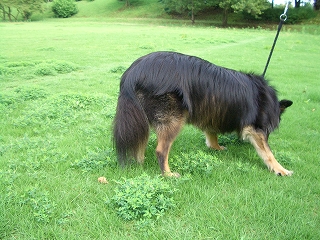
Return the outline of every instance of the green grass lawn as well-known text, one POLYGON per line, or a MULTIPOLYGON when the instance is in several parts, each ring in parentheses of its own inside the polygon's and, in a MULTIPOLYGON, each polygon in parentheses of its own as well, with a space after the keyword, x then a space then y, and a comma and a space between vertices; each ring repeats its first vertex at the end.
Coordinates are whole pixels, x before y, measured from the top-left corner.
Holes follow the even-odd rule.
MULTIPOLYGON (((320 239, 319 196, 320 138, 319 128, 320 110, 319 59, 320 46, 319 25, 312 34, 287 28, 281 33, 266 76, 278 90, 279 98, 291 99, 294 103, 283 116, 280 128, 270 135, 269 143, 278 161, 286 168, 294 171, 293 177, 278 177, 268 171, 250 144, 240 142, 231 135, 221 138, 221 143, 229 149, 220 153, 206 148, 204 137, 200 131, 190 126, 186 126, 173 145, 170 157, 171 168, 182 173, 181 179, 162 179, 154 152, 156 143, 155 135, 151 134, 146 154, 146 161, 143 166, 133 165, 127 169, 117 167, 111 136, 111 127, 115 110, 121 73, 137 58, 153 51, 170 50, 198 56, 219 65, 234 69, 262 73, 276 32, 263 30, 183 26, 167 24, 153 24, 147 21, 113 21, 85 18, 81 19, 56 19, 27 23, 0 23, 0 239, 320 239), (147 216, 132 220, 124 220, 120 214, 128 214, 127 210, 119 208, 114 199, 122 190, 117 188, 126 182, 130 183, 143 182, 137 192, 133 186, 126 191, 137 197, 136 202, 147 197, 143 186, 155 183, 164 194, 171 188, 170 201, 160 199, 158 204, 172 204, 152 217, 147 216), (97 179, 102 176, 106 177, 108 184, 100 184, 97 179)), ((149 211, 153 206, 145 204, 149 211)))

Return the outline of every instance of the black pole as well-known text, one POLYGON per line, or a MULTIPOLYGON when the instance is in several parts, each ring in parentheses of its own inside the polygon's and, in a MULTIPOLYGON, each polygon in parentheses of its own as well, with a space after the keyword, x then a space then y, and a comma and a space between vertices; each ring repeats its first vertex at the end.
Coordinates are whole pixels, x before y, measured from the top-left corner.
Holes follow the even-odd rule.
POLYGON ((280 20, 280 24, 279 22, 278 28, 273 44, 268 58, 264 71, 262 75, 264 77, 268 67, 269 63, 271 59, 271 57, 273 53, 274 48, 275 46, 280 32, 283 24, 285 20, 281 19, 280 20))

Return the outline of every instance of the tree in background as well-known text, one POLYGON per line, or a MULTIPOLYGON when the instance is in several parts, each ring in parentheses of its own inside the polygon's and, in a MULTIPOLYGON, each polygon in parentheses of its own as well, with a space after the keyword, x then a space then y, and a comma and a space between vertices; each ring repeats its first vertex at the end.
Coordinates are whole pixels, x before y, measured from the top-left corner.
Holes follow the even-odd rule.
POLYGON ((125 2, 125 6, 127 7, 130 6, 130 5, 135 3, 139 1, 140 0, 119 0, 117 1, 124 2, 125 2))
POLYGON ((164 5, 164 9, 167 13, 172 14, 183 14, 188 13, 190 14, 192 23, 196 22, 195 21, 195 16, 199 11, 203 11, 211 7, 216 6, 218 5, 219 1, 220 0, 160 0, 164 5))
POLYGON ((33 12, 37 12, 37 11, 41 12, 43 10, 42 8, 43 0, 15 0, 18 2, 17 9, 19 13, 19 10, 25 20, 28 20, 31 16, 33 12))
POLYGON ((43 0, 0 0, 0 11, 2 11, 2 17, 5 21, 7 16, 9 20, 9 21, 16 20, 17 20, 20 14, 21 14, 24 20, 28 20, 31 16, 33 12, 42 11, 42 8, 43 0), (13 15, 12 9, 16 9, 16 15, 13 15))
POLYGON ((301 0, 295 0, 295 8, 299 8, 301 4, 301 0))
POLYGON ((196 14, 200 11, 206 10, 207 9, 211 7, 217 6, 219 2, 218 0, 187 0, 187 9, 190 11, 191 15, 191 20, 194 25, 195 19, 195 14, 196 14))
POLYGON ((0 0, 0 9, 2 13, 2 19, 5 20, 6 20, 6 16, 8 16, 9 21, 12 21, 12 16, 13 18, 11 7, 12 9, 12 5, 11 5, 9 0, 0 0))
POLYGON ((251 15, 258 17, 263 11, 264 10, 270 7, 270 3, 266 0, 224 0, 219 2, 219 7, 223 9, 223 15, 222 24, 223 26, 227 26, 228 16, 229 13, 233 11, 236 12, 240 12, 245 11, 251 15))
POLYGON ((320 8, 320 1, 319 0, 315 0, 314 3, 314 8, 315 10, 319 10, 320 8))
POLYGON ((232 12, 240 12, 245 11, 251 15, 257 17, 266 9, 270 7, 270 3, 266 0, 160 0, 164 5, 164 9, 167 13, 172 14, 176 13, 181 14, 189 11, 190 13, 192 22, 194 23, 194 17, 198 12, 203 11, 210 8, 218 6, 223 10, 223 14, 222 25, 227 27, 228 18, 228 14, 232 12))

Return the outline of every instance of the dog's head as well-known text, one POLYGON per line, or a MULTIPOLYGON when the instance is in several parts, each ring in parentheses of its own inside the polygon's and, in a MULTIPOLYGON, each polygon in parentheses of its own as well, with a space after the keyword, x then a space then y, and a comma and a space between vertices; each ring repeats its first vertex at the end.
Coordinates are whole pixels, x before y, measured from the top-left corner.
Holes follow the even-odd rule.
POLYGON ((280 111, 280 115, 284 112, 286 108, 290 107, 293 103, 291 100, 288 100, 284 99, 279 102, 280 111))
MULTIPOLYGON (((294 103, 290 100, 289 100, 284 99, 279 102, 280 115, 278 116, 279 118, 277 122, 276 128, 281 120, 281 116, 283 112, 284 114, 285 109, 289 107, 294 103)), ((272 126, 268 128, 265 128, 264 131, 266 135, 266 136, 268 140, 269 135, 274 129, 276 127, 272 126)))

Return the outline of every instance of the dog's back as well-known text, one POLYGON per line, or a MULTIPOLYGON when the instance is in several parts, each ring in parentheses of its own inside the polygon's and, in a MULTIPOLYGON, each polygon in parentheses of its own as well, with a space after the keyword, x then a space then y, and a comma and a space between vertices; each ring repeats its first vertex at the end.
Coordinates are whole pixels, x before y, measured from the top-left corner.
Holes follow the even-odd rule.
POLYGON ((135 61, 122 77, 120 94, 130 96, 130 98, 135 99, 136 91, 144 92, 147 95, 160 96, 168 93, 175 94, 177 99, 181 99, 183 107, 189 112, 188 122, 197 126, 202 129, 210 127, 221 133, 236 131, 240 132, 243 127, 247 125, 254 125, 266 131, 270 132, 279 125, 279 113, 278 100, 276 96, 275 90, 268 86, 266 81, 260 76, 250 74, 246 74, 232 70, 217 66, 199 58, 172 52, 156 52, 145 56, 135 61), (268 116, 257 114, 266 112, 268 116))

